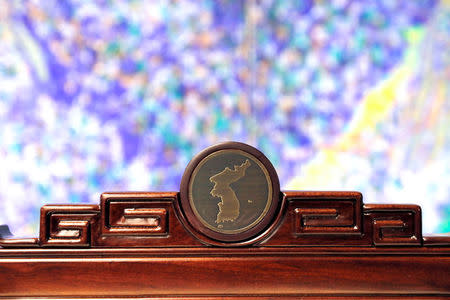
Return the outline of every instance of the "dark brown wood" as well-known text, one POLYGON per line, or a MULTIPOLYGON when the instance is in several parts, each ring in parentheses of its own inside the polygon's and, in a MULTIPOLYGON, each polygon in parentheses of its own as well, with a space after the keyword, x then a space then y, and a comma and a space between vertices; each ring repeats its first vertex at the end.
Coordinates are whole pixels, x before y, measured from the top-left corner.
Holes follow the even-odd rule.
POLYGON ((355 192, 321 192, 294 191, 281 194, 282 206, 272 224, 254 240, 248 240, 245 248, 213 247, 204 244, 185 229, 186 222, 178 205, 178 193, 103 193, 100 205, 61 205, 44 206, 41 212, 41 230, 40 239, 2 240, 0 252, 0 298, 32 297, 75 298, 129 297, 164 298, 278 298, 319 297, 342 298, 377 298, 384 299, 400 297, 435 298, 450 297, 450 237, 422 237, 420 227, 420 207, 413 205, 363 205, 361 193, 355 192))
POLYGON ((189 232, 185 230, 183 224, 179 221, 180 217, 180 211, 178 205, 178 193, 174 192, 164 192, 160 193, 144 192, 124 192, 120 193, 104 193, 101 195, 100 214, 100 225, 97 230, 98 234, 95 239, 94 245, 100 247, 160 247, 201 246, 202 244, 193 237, 189 232), (134 214, 130 219, 130 213, 134 214))
POLYGON ((41 223, 39 243, 43 247, 88 247, 92 244, 94 235, 91 233, 96 231, 98 222, 99 212, 98 205, 48 205, 41 208, 41 223))
POLYGON ((317 249, 269 248, 260 247, 256 248, 212 248, 130 249, 94 249, 57 251, 29 250, 18 251, 5 250, 1 252, 1 267, 3 274, 10 274, 9 279, 2 277, 0 284, 0 290, 3 296, 19 297, 23 296, 82 297, 108 297, 205 296, 249 296, 268 297, 316 295, 341 296, 346 294, 350 298, 359 295, 367 295, 383 297, 394 295, 438 296, 442 298, 450 295, 448 273, 450 266, 450 259, 448 249, 435 249, 431 252, 423 248, 399 252, 383 248, 375 251, 369 248, 317 249))
POLYGON ((422 245, 423 242, 421 228, 421 211, 419 206, 415 205, 388 205, 372 204, 364 206, 364 218, 366 222, 367 234, 372 234, 372 241, 374 245, 379 246, 393 245, 418 246, 422 245))
POLYGON ((40 247, 39 240, 38 238, 24 238, 20 239, 0 239, 0 246, 4 248, 27 248, 40 247))
POLYGON ((437 235, 433 236, 427 236, 423 237, 423 245, 427 247, 438 247, 443 246, 445 247, 449 245, 450 243, 450 235, 442 236, 437 235))
POLYGON ((286 210, 278 229, 272 237, 266 241, 265 245, 270 246, 314 246, 322 245, 337 246, 349 246, 353 245, 368 246, 372 244, 371 236, 367 235, 363 227, 363 211, 362 196, 360 192, 330 191, 290 191, 285 193, 286 210))
MULTIPOLYGON (((182 182, 181 195, 177 192, 124 192, 102 193, 99 205, 48 205, 41 208, 40 238, 0 240, 0 298, 174 298, 205 299, 304 298, 391 299, 408 297, 420 299, 450 298, 450 236, 422 236, 420 207, 416 205, 364 205, 362 193, 350 191, 293 191, 279 192, 278 178, 274 169, 270 176, 274 178, 276 198, 267 218, 245 234, 238 233, 228 241, 220 235, 208 235, 193 213, 186 208, 186 178, 182 182)), ((227 143, 202 154, 199 159, 212 151, 229 147, 252 151, 253 155, 260 155, 243 144, 227 143)), ((190 174, 198 161, 194 159, 184 174, 190 174)))

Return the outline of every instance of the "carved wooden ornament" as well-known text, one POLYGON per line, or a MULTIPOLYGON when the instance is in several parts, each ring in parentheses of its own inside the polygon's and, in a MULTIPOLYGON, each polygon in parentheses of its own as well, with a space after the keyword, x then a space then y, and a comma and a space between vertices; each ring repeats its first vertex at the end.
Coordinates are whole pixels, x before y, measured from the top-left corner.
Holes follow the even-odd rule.
POLYGON ((47 205, 41 208, 40 233, 38 238, 0 240, 0 297, 97 298, 101 297, 128 298, 145 297, 234 298, 315 297, 376 297, 383 298, 405 296, 442 298, 450 296, 450 236, 422 237, 421 211, 418 205, 364 205, 362 193, 351 191, 280 191, 278 176, 270 161, 258 150, 248 145, 235 142, 227 142, 207 148, 192 159, 183 175, 179 192, 110 192, 101 194, 100 205, 47 205))

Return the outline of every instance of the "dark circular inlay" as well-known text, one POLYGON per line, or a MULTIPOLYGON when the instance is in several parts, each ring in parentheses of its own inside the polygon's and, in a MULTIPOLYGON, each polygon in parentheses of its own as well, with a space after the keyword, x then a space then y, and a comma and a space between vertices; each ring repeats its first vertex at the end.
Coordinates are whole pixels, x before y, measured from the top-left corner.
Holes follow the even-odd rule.
POLYGON ((274 168, 268 159, 258 150, 251 146, 236 142, 224 142, 210 147, 197 154, 187 166, 181 181, 179 203, 186 226, 196 238, 206 243, 221 246, 236 246, 249 245, 258 241, 264 237, 263 232, 270 229, 280 206, 281 199, 278 177, 274 168))

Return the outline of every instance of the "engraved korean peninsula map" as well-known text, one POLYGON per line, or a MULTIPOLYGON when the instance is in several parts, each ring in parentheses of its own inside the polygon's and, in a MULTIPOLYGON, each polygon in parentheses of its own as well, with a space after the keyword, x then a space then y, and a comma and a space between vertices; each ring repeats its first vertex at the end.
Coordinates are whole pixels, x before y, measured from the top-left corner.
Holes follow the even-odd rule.
POLYGON ((270 177, 264 165, 255 156, 240 150, 235 149, 217 151, 204 158, 197 166, 192 175, 189 186, 189 200, 194 213, 205 226, 217 232, 228 234, 238 233, 249 229, 256 225, 266 215, 272 200, 272 186, 270 177))

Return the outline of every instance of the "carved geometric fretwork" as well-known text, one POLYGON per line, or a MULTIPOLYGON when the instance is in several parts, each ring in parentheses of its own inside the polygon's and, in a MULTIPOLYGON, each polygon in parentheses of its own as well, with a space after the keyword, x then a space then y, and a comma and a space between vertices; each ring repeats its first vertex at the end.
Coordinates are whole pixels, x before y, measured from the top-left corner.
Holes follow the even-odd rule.
POLYGON ((166 208, 164 208, 164 203, 159 202, 137 201, 128 201, 124 200, 118 201, 110 200, 105 203, 105 209, 108 214, 105 219, 105 228, 104 232, 112 234, 145 235, 166 235, 168 232, 168 213, 166 208))
POLYGON ((373 244, 376 246, 404 245, 421 245, 422 241, 420 207, 415 205, 366 205, 364 208, 364 213, 368 230, 372 230, 373 244))
POLYGON ((44 206, 41 211, 40 239, 0 240, 0 299, 7 299, 196 299, 363 299, 398 299, 407 297, 417 299, 450 299, 450 236, 422 237, 420 207, 413 205, 362 205, 362 193, 351 191, 280 191, 278 177, 274 168, 265 155, 247 144, 227 142, 207 148, 198 154, 187 166, 181 181, 179 192, 109 192, 101 194, 100 205, 64 205, 44 206), (239 172, 246 162, 250 162, 242 177, 239 172))
POLYGON ((295 235, 308 235, 315 234, 319 235, 338 234, 361 234, 361 209, 362 201, 358 196, 353 198, 331 199, 303 199, 294 202, 294 229, 293 231, 295 235))
POLYGON ((101 210, 102 214, 101 235, 104 236, 167 236, 169 232, 169 207, 173 204, 170 198, 150 193, 141 194, 137 193, 122 193, 118 194, 112 193, 104 193, 101 197, 101 210))
POLYGON ((51 247, 52 246, 58 247, 62 246, 79 247, 88 247, 92 245, 92 231, 98 219, 98 205, 70 205, 52 205, 42 207, 41 212, 41 224, 46 224, 42 228, 41 226, 39 242, 41 246, 51 247))
POLYGON ((132 226, 141 229, 150 229, 157 232, 166 227, 165 225, 166 221, 167 211, 166 209, 158 208, 127 208, 123 210, 123 214, 121 218, 115 222, 111 222, 112 227, 116 227, 119 229, 122 227, 127 227, 132 226))
POLYGON ((100 198, 100 219, 98 229, 99 233, 94 243, 95 246, 104 247, 121 247, 125 246, 132 247, 176 246, 199 245, 200 243, 193 238, 184 228, 177 210, 176 204, 178 197, 178 193, 172 192, 161 192, 157 193, 153 192, 111 192, 109 193, 103 193, 100 198))
POLYGON ((269 246, 330 246, 334 245, 343 246, 368 246, 372 245, 372 240, 368 236, 364 234, 362 214, 362 194, 358 192, 344 191, 288 191, 284 193, 284 199, 286 203, 284 218, 280 220, 276 232, 263 244, 269 246))
POLYGON ((331 248, 336 247, 365 248, 375 252, 380 245, 382 251, 399 246, 397 250, 404 251, 406 246, 441 247, 450 247, 450 237, 422 237, 420 207, 415 205, 363 205, 361 192, 351 191, 280 191, 278 176, 274 167, 263 153, 249 145, 235 142, 226 142, 208 148, 201 152, 188 164, 181 180, 179 192, 106 192, 100 196, 100 205, 47 205, 42 208, 39 239, 0 239, 0 248, 88 247, 98 249, 130 248, 131 250, 152 248, 156 250, 167 248, 177 249, 182 248, 245 247, 254 247, 256 251, 282 247, 311 249, 315 247, 331 248))

